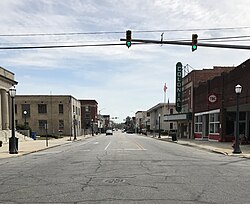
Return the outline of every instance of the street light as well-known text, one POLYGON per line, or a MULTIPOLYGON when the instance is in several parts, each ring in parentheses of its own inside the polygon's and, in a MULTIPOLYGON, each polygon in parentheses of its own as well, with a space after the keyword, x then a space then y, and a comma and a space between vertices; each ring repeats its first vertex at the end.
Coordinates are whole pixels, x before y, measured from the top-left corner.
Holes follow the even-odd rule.
POLYGON ((9 153, 12 154, 18 154, 18 149, 17 151, 18 143, 17 145, 18 140, 15 136, 15 120, 14 116, 15 112, 14 107, 14 98, 16 94, 16 90, 14 86, 9 89, 9 94, 11 98, 12 104, 11 113, 12 111, 12 127, 11 125, 12 131, 11 138, 9 138, 9 153))
POLYGON ((94 125, 94 119, 91 119, 92 124, 91 125, 92 136, 94 136, 93 123, 94 125))
POLYGON ((26 129, 26 123, 27 115, 27 111, 25 110, 23 111, 25 122, 24 121, 25 131, 26 129))
POLYGON ((238 85, 235 86, 235 92, 237 97, 236 98, 236 109, 237 107, 236 112, 236 135, 235 140, 234 149, 233 153, 237 154, 242 153, 239 145, 239 95, 240 95, 242 90, 242 86, 238 84, 238 85))
POLYGON ((160 123, 161 114, 159 112, 158 119, 159 117, 158 121, 159 129, 159 134, 158 138, 161 138, 161 134, 160 123))
POLYGON ((73 119, 74 133, 74 140, 78 139, 76 137, 76 115, 74 114, 76 114, 74 111, 73 115, 73 119))

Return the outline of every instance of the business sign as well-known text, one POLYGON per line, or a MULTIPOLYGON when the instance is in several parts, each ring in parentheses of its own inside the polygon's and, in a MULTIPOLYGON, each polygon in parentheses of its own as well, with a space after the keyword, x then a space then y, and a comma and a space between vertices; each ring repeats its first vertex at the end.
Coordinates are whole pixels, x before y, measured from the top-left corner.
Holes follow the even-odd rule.
POLYGON ((182 63, 180 62, 179 61, 176 65, 176 105, 175 103, 176 110, 177 112, 181 112, 182 108, 182 63))
POLYGON ((210 104, 211 102, 212 104, 217 102, 218 98, 216 94, 212 93, 211 92, 208 96, 208 100, 210 104))

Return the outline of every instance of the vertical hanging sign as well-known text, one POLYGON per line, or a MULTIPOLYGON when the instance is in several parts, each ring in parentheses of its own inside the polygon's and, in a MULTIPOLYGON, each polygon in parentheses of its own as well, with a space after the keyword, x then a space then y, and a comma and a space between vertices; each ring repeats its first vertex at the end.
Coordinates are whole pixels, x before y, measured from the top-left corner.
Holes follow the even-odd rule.
POLYGON ((183 63, 179 62, 176 65, 176 102, 175 107, 176 105, 176 110, 177 112, 181 112, 182 108, 182 64, 183 63))

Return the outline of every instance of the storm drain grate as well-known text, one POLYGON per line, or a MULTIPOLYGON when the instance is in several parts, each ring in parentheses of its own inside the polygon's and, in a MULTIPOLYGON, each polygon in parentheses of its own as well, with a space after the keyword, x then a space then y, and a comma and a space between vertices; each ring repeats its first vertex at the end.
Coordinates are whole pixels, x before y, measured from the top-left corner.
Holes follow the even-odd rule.
POLYGON ((104 180, 105 183, 114 184, 121 183, 125 182, 125 180, 120 178, 111 178, 113 179, 108 179, 104 180))

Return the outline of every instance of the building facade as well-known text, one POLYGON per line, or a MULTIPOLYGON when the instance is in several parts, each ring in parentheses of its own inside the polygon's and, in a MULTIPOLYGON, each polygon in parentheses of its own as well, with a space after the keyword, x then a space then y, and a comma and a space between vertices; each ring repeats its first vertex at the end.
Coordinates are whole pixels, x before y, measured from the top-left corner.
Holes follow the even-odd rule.
POLYGON ((9 130, 11 126, 11 99, 9 95, 9 90, 12 86, 17 85, 17 83, 14 79, 14 73, 11 72, 1 67, 0 68, 0 140, 3 141, 7 141, 9 135, 6 138, 6 134, 10 134, 9 133, 8 129, 9 130))
POLYGON ((249 82, 250 74, 250 59, 249 59, 227 73, 222 74, 222 75, 209 80, 205 83, 194 89, 194 134, 195 138, 200 139, 205 139, 221 141, 231 141, 235 138, 236 120, 236 99, 235 86, 239 83, 242 87, 242 92, 239 97, 239 106, 240 116, 239 127, 240 135, 249 141, 250 139, 250 80, 249 82))
POLYGON ((98 108, 98 104, 96 100, 80 100, 81 106, 81 126, 84 132, 84 134, 90 134, 94 132, 98 132, 98 116, 97 112, 98 108))
POLYGON ((23 124, 28 126, 38 135, 54 135, 73 136, 77 136, 81 135, 81 108, 80 101, 69 95, 17 95, 15 100, 16 124, 23 124))
POLYGON ((146 133, 147 128, 148 124, 149 118, 147 115, 147 111, 137 111, 135 114, 135 125, 136 133, 146 133))
POLYGON ((151 132, 159 132, 159 126, 161 131, 161 132, 165 132, 168 133, 171 131, 176 131, 177 129, 177 125, 176 121, 170 121, 166 119, 166 116, 171 115, 177 113, 175 109, 175 104, 173 103, 160 103, 156 105, 148 110, 147 112, 149 116, 150 133, 151 132))
POLYGON ((199 84, 205 83, 209 80, 215 78, 213 77, 219 76, 223 73, 227 73, 234 69, 234 67, 228 67, 214 66, 213 69, 192 70, 192 71, 183 77, 182 82, 182 108, 181 112, 174 114, 166 116, 165 120, 172 121, 176 121, 178 127, 177 130, 177 136, 180 138, 187 138, 189 139, 194 138, 194 113, 193 115, 194 109, 194 89, 199 86, 201 85, 199 84))

